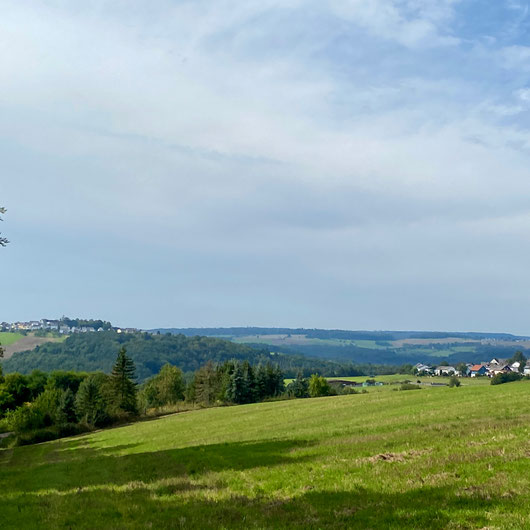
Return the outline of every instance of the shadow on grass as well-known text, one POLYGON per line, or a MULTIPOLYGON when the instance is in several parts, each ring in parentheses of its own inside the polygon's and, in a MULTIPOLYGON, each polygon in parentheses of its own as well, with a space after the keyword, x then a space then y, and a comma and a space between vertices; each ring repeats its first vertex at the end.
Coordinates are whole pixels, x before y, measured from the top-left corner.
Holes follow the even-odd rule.
MULTIPOLYGON (((409 529, 480 528, 488 526, 488 512, 500 511, 507 526, 523 522, 515 514, 516 500, 504 499, 488 499, 478 496, 463 495, 452 488, 434 487, 416 489, 401 493, 383 493, 361 487, 353 492, 329 491, 308 491, 292 498, 248 497, 240 495, 220 496, 216 501, 202 491, 206 486, 189 487, 176 485, 148 492, 140 488, 123 491, 87 491, 80 494, 73 492, 66 495, 48 494, 39 503, 41 527, 102 528, 302 528, 328 528, 333 529, 362 528, 409 529), (43 505, 49 511, 42 516, 43 505)), ((23 506, 18 515, 14 509, 5 512, 4 528, 10 528, 14 521, 20 526, 29 514, 28 507, 23 506)))
MULTIPOLYGON (((523 511, 524 500, 516 496, 495 498, 479 487, 465 490, 459 485, 406 489, 405 484, 396 483, 394 492, 380 492, 375 488, 360 487, 352 491, 318 490, 318 481, 305 485, 296 474, 296 466, 290 466, 294 475, 288 484, 275 484, 273 479, 261 489, 251 475, 234 473, 221 479, 208 473, 228 470, 245 472, 256 468, 281 466, 312 461, 313 457, 302 450, 311 443, 295 440, 279 440, 208 445, 161 451, 125 454, 119 452, 135 449, 135 443, 107 448, 91 448, 80 438, 61 443, 56 451, 32 454, 35 463, 19 461, 0 467, 0 528, 34 528, 37 520, 39 528, 374 528, 479 528, 492 525, 487 513, 501 512, 506 526, 520 527, 524 517, 530 525, 528 513, 523 511)), ((337 476, 337 486, 343 477, 337 476)))
POLYGON ((30 461, 24 462, 19 458, 0 468, 0 499, 2 491, 30 495, 34 492, 53 490, 58 492, 104 485, 106 489, 134 482, 151 483, 171 478, 181 477, 196 478, 206 473, 227 470, 241 471, 264 466, 268 467, 305 461, 310 457, 297 454, 294 450, 309 446, 308 442, 297 440, 275 440, 264 442, 246 442, 203 445, 159 451, 124 454, 118 454, 122 451, 133 450, 139 444, 129 444, 104 448, 94 448, 86 445, 85 440, 75 439, 61 444, 55 451, 51 451, 38 459, 33 465, 30 461))

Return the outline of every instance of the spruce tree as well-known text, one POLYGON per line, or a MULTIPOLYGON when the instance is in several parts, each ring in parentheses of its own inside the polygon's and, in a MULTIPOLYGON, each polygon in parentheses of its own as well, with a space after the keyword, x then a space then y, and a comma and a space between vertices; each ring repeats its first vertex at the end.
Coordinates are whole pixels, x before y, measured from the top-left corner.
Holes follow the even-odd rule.
POLYGON ((59 403, 57 411, 57 421, 59 424, 70 423, 76 423, 75 399, 75 395, 70 388, 67 388, 62 394, 59 400, 59 403))
POLYGON ((101 392, 102 386, 102 379, 109 377, 102 374, 93 374, 85 379, 80 385, 76 397, 76 409, 77 415, 80 421, 90 426, 96 426, 104 423, 107 418, 106 404, 101 392))
POLYGON ((111 374, 111 381, 115 403, 118 409, 135 414, 137 413, 137 401, 136 396, 137 392, 135 380, 135 366, 133 361, 127 355, 124 345, 118 352, 116 361, 111 374))
POLYGON ((252 367, 248 361, 244 361, 242 366, 243 376, 242 394, 240 403, 251 403, 256 401, 256 391, 254 371, 252 367))
POLYGON ((227 387, 225 396, 228 401, 234 403, 238 404, 243 403, 244 389, 244 376, 242 368, 240 364, 241 363, 237 363, 233 371, 230 375, 229 380, 227 387))
POLYGON ((297 375, 296 379, 289 384, 288 389, 289 395, 290 395, 296 398, 304 398, 309 397, 309 387, 307 379, 304 378, 302 373, 300 371, 297 375))
POLYGON ((256 387, 257 399, 261 400, 269 396, 269 383, 267 370, 265 366, 260 363, 256 371, 255 375, 256 387))

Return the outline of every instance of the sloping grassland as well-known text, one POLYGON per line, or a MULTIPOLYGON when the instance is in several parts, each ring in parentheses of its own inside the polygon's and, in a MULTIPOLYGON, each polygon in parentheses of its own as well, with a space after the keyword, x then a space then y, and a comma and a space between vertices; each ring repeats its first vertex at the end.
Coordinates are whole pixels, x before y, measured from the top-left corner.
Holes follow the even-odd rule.
POLYGON ((337 397, 268 403, 194 411, 51 443, 0 451, 0 510, 3 528, 435 528, 530 528, 530 383, 525 381, 503 385, 430 388, 414 391, 390 391, 337 397))
POLYGON ((49 343, 59 343, 64 341, 67 337, 61 337, 57 338, 53 337, 41 337, 30 334, 26 336, 13 333, 4 333, 3 336, 13 335, 18 338, 9 342, 4 348, 5 352, 4 357, 6 360, 11 358, 16 353, 34 350, 38 346, 49 343))

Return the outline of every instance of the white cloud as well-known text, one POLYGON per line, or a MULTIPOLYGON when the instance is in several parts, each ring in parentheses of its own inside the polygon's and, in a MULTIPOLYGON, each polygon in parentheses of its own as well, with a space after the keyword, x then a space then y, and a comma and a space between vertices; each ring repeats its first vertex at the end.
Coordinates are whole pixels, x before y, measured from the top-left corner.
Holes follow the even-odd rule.
POLYGON ((447 25, 454 15, 453 8, 459 0, 346 0, 331 1, 332 8, 338 15, 384 39, 395 40, 400 44, 408 47, 445 45, 458 43, 458 39, 449 33, 447 25))
MULTIPOLYGON (((358 292, 364 291, 349 318, 361 319, 366 327, 445 327, 457 321, 448 312, 459 301, 458 288, 468 297, 483 290, 488 281, 499 289, 506 269, 526 284, 519 265, 511 262, 510 253, 525 253, 529 159, 528 128, 522 119, 528 94, 522 84, 485 95, 481 74, 457 68, 456 60, 469 65, 483 59, 483 50, 459 48, 459 37, 453 29, 455 2, 450 1, 250 2, 169 2, 147 7, 139 1, 77 6, 23 2, 11 5, 0 22, 0 109, 0 155, 3 161, 2 202, 7 201, 18 249, 36 234, 47 242, 42 251, 49 261, 60 246, 77 250, 61 258, 68 264, 75 254, 98 256, 98 270, 119 280, 121 256, 127 256, 131 286, 151 282, 164 312, 171 308, 184 317, 168 298, 178 292, 195 310, 191 324, 212 324, 225 303, 234 307, 232 324, 248 314, 245 289, 263 306, 250 323, 282 322, 295 308, 310 319, 283 324, 347 326, 338 319, 358 292), (387 324, 378 320, 378 306, 399 307, 399 294, 412 289, 417 280, 433 298, 444 297, 448 313, 438 326, 423 319, 422 311, 410 307, 410 324, 387 314, 387 324), (337 294, 337 306, 325 324, 321 307, 330 307, 326 292, 337 294), (285 304, 280 316, 276 316, 275 296, 285 304), (318 295, 313 301, 306 285, 314 285, 318 295), (199 320, 206 305, 210 321, 199 320), (450 47, 451 59, 439 59, 450 47), (398 298, 388 303, 389 292, 398 298)), ((526 48, 512 46, 498 52, 513 69, 524 70, 526 48)), ((111 297, 113 283, 104 285, 111 297)), ((16 262, 9 271, 17 276, 16 262)))

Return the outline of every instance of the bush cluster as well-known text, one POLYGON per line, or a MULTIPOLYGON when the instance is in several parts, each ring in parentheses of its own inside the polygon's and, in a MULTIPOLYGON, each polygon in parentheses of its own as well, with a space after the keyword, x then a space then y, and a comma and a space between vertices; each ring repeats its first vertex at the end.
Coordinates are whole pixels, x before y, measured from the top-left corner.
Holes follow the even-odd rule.
POLYGON ((524 377, 522 375, 516 372, 510 372, 506 373, 499 373, 494 376, 491 380, 491 385, 497 385, 520 380, 524 377))

